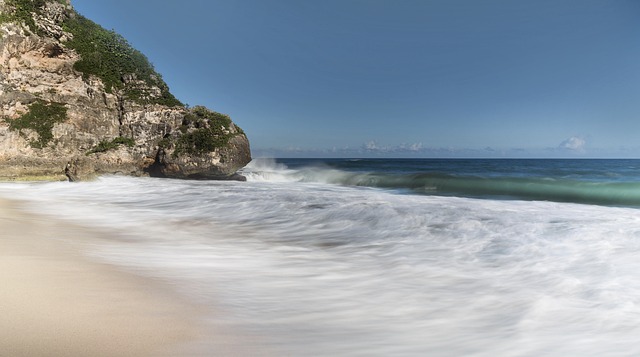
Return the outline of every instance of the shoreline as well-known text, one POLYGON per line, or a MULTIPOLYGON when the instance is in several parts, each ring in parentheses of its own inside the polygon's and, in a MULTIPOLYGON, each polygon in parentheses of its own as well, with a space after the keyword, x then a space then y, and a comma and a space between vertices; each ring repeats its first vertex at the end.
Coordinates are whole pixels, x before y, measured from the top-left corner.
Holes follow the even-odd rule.
POLYGON ((0 354, 10 356, 78 355, 95 356, 223 356, 265 355, 259 343, 247 348, 247 336, 218 328, 205 318, 216 317, 211 311, 180 296, 167 283, 129 273, 114 266, 93 261, 82 254, 82 246, 103 234, 66 222, 24 211, 20 207, 20 203, 0 198, 0 306, 3 316, 0 320, 0 354))
POLYGON ((67 177, 63 175, 27 175, 23 176, 0 176, 0 183, 13 182, 61 182, 68 181, 67 177))

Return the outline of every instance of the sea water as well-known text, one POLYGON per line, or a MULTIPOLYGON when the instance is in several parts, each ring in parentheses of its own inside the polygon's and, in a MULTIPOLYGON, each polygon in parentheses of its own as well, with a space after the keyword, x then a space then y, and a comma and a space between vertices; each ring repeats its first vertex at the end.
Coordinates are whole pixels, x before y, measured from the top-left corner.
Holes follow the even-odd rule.
POLYGON ((246 331, 285 355, 306 356, 636 356, 640 351, 640 160, 350 160, 256 160, 243 170, 248 182, 196 181, 108 176, 89 183, 0 183, 0 196, 21 199, 33 210, 111 233, 87 249, 92 258, 171 283, 184 296, 205 306, 222 307, 227 314, 210 316, 215 323, 246 331))

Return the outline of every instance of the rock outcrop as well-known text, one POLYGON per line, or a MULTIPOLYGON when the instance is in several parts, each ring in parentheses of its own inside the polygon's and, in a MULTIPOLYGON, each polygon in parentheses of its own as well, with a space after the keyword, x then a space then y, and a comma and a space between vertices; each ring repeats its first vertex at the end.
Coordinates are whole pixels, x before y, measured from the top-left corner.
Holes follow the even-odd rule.
POLYGON ((229 117, 200 106, 189 108, 181 104, 169 91, 167 86, 145 57, 114 32, 106 30, 76 13, 68 0, 0 0, 0 179, 33 178, 84 180, 103 174, 145 175, 180 178, 230 179, 238 177, 234 174, 251 160, 249 142, 243 131, 233 123, 229 117))

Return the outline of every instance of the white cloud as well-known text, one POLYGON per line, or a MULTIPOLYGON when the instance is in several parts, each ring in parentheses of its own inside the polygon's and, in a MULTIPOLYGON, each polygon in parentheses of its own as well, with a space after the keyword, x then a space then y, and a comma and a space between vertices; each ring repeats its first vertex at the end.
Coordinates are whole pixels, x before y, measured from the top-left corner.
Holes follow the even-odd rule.
POLYGON ((417 153, 422 152, 429 149, 424 147, 422 143, 403 144, 395 146, 388 146, 380 145, 377 141, 372 140, 365 143, 361 146, 363 150, 372 153, 417 153))
POLYGON ((423 148, 424 148, 422 143, 415 143, 411 144, 403 144, 398 147, 399 150, 402 151, 418 152, 423 150, 423 148))
POLYGON ((593 148, 587 149, 587 140, 578 136, 573 136, 563 141, 557 147, 537 148, 502 148, 488 147, 480 148, 427 146, 420 142, 414 143, 405 143, 397 145, 387 145, 375 140, 370 140, 356 146, 352 146, 321 148, 302 148, 293 146, 277 148, 256 148, 252 151, 256 157, 387 157, 407 157, 442 158, 492 158, 511 157, 515 158, 522 157, 552 157, 583 156, 588 153, 593 154, 593 148))
POLYGON ((583 138, 575 136, 573 136, 563 141, 559 146, 560 149, 581 152, 585 151, 586 144, 586 140, 583 138))
POLYGON ((376 141, 371 140, 363 144, 363 148, 368 151, 376 151, 381 150, 381 149, 376 141))

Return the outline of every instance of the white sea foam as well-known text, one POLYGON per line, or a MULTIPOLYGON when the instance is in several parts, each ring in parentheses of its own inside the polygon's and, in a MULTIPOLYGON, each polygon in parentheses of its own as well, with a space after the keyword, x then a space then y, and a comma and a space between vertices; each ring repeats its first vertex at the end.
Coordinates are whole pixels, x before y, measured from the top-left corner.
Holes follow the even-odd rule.
POLYGON ((285 165, 268 158, 263 158, 259 159, 255 159, 240 171, 249 181, 256 182, 308 182, 317 183, 340 184, 348 182, 350 178, 356 176, 352 173, 329 168, 325 166, 311 166, 300 169, 290 169, 285 165))
POLYGON ((266 158, 257 158, 259 159, 254 159, 245 167, 239 172, 246 177, 248 181, 267 182, 265 181, 276 182, 290 182, 299 181, 296 176, 297 172, 294 170, 290 170, 286 165, 277 163, 274 159, 266 158))
MULTIPOLYGON (((476 200, 460 198, 401 195, 374 189, 345 187, 277 178, 271 181, 262 174, 269 166, 258 167, 262 179, 251 182, 216 182, 107 177, 91 183, 0 184, 0 195, 28 200, 33 210, 119 232, 124 239, 103 242, 89 252, 95 257, 145 274, 169 280, 186 295, 201 302, 222 302, 233 314, 227 322, 266 336, 273 345, 297 356, 425 356, 634 356, 639 354, 640 317, 640 216, 637 209, 541 202, 476 200)), ((274 167, 276 175, 296 174, 285 167, 274 167)))

